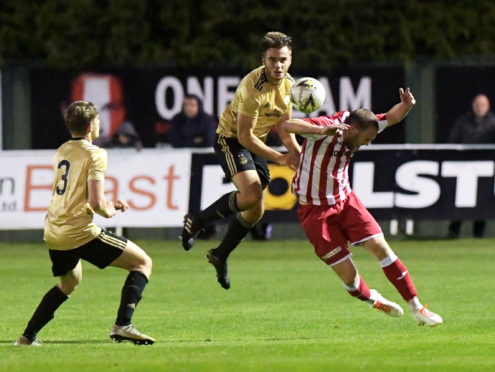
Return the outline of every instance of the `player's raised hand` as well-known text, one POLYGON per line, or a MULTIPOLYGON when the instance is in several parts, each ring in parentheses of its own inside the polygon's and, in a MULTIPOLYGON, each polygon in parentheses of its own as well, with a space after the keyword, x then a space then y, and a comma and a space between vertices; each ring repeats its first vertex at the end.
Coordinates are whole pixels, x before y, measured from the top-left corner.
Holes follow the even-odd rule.
POLYGON ((129 206, 128 203, 124 200, 120 200, 120 199, 118 200, 113 202, 114 207, 116 210, 120 210, 123 212, 125 212, 128 208, 129 210, 129 206))
POLYGON ((399 88, 400 101, 412 107, 413 106, 416 104, 416 101, 411 91, 410 92, 410 88, 406 88, 405 91, 403 88, 399 88))

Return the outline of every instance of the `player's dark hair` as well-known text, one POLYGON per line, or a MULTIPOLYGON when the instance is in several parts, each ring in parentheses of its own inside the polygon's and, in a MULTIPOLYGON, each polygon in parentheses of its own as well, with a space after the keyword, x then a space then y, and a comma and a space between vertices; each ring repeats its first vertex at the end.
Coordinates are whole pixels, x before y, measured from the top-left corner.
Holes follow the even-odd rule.
POLYGON ((345 121, 347 124, 356 126, 360 130, 366 130, 372 127, 376 128, 378 130, 379 126, 377 121, 376 116, 373 112, 367 109, 357 109, 359 110, 352 111, 349 116, 345 121))
POLYGON ((95 106, 92 102, 84 101, 75 101, 68 106, 65 111, 64 115, 64 119, 67 127, 70 133, 73 134, 84 135, 87 129, 90 124, 98 114, 98 111, 95 106))
POLYGON ((263 54, 270 48, 275 48, 280 49, 286 46, 292 51, 292 38, 287 35, 283 33, 279 32, 272 31, 265 34, 262 40, 262 50, 263 54))

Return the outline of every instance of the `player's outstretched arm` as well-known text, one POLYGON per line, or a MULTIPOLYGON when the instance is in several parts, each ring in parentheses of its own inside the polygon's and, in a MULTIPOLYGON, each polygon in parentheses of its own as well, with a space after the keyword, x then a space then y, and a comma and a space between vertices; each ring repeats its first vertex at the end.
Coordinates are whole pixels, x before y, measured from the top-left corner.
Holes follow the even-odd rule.
POLYGON ((397 104, 390 109, 387 114, 387 127, 394 125, 398 123, 404 119, 412 108, 416 103, 416 101, 412 93, 409 88, 403 89, 404 88, 399 88, 400 103, 397 104))
POLYGON ((326 126, 320 126, 308 123, 306 121, 299 119, 292 119, 283 122, 279 125, 282 129, 289 133, 293 133, 303 135, 307 134, 324 135, 331 135, 335 134, 337 130, 346 130, 350 125, 342 123, 337 123, 326 126))
POLYGON ((113 203, 106 200, 104 193, 104 180, 88 180, 88 201, 90 205, 94 212, 106 218, 111 218, 116 214, 116 210, 113 203))
POLYGON ((301 149, 300 145, 298 143, 294 133, 288 132, 281 128, 280 123, 291 119, 291 114, 289 113, 282 116, 280 121, 277 124, 275 128, 278 135, 280 139, 289 152, 292 152, 298 156, 300 155, 301 149))

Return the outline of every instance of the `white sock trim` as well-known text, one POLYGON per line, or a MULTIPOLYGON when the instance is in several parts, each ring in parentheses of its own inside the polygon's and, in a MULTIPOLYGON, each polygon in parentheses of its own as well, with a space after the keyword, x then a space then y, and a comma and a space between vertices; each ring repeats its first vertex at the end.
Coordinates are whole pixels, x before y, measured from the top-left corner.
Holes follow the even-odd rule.
POLYGON ((387 257, 382 260, 379 261, 381 268, 386 267, 394 263, 398 258, 398 257, 392 250, 391 252, 387 257))
POLYGON ((342 282, 342 284, 346 290, 351 291, 355 291, 359 288, 361 280, 359 274, 357 274, 354 280, 353 286, 349 286, 342 282))
POLYGON ((419 300, 418 297, 415 296, 410 300, 408 302, 410 309, 414 314, 423 308, 423 306, 419 300))

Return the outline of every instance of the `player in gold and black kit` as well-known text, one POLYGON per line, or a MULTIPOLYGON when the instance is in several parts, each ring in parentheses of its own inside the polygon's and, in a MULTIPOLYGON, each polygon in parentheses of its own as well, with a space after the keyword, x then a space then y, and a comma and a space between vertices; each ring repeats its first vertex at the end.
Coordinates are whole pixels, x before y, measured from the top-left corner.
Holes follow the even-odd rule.
POLYGON ((128 209, 127 202, 120 200, 111 203, 104 198, 104 183, 107 164, 107 152, 92 144, 92 140, 99 135, 99 118, 97 109, 91 102, 77 101, 68 106, 64 118, 72 138, 57 149, 53 163, 55 175, 51 200, 45 222, 44 237, 52 263, 52 274, 59 278, 59 283, 46 293, 29 322, 22 336, 16 341, 15 345, 39 345, 36 335, 54 316, 55 311, 71 294, 82 279, 81 258, 102 269, 108 266, 114 266, 126 269, 129 273, 122 290, 121 301, 116 321, 111 331, 110 337, 116 341, 129 340, 137 344, 152 344, 154 339, 139 332, 131 323, 132 315, 151 274, 152 262, 149 256, 138 246, 125 238, 105 231, 93 223, 93 214, 97 213, 107 218, 114 216, 117 210, 124 211, 128 209))
POLYGON ((291 117, 290 92, 293 80, 287 72, 290 66, 292 53, 291 38, 281 32, 268 32, 262 40, 262 65, 245 76, 240 83, 233 99, 221 116, 217 131, 217 139, 214 147, 216 156, 224 171, 227 179, 233 182, 238 190, 222 196, 211 205, 194 216, 186 215, 181 236, 183 249, 189 250, 203 227, 213 221, 235 214, 219 247, 208 251, 207 259, 216 269, 218 281, 225 290, 231 287, 227 271, 227 258, 249 231, 263 215, 263 190, 268 186, 270 179, 267 160, 294 168, 298 165, 300 148, 293 135, 278 129, 277 125, 291 117), (283 143, 288 150, 288 154, 283 154, 265 145, 266 136, 274 126, 283 143))

